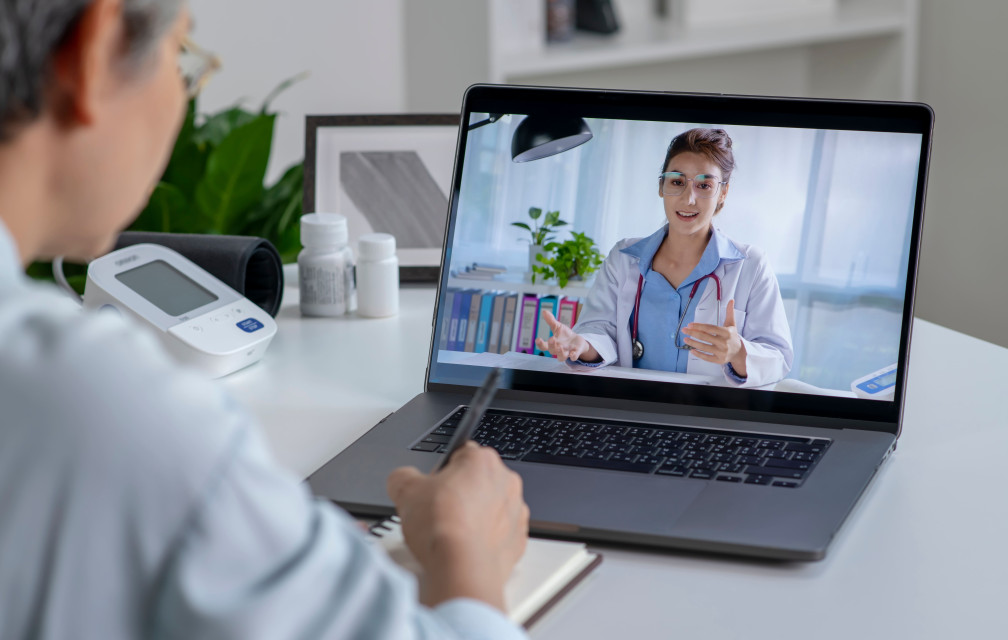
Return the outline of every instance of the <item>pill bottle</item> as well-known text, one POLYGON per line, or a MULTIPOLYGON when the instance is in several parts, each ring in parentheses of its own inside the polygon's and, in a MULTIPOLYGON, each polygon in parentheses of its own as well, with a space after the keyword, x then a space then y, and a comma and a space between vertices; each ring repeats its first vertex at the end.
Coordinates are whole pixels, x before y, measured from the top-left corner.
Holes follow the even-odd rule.
POLYGON ((303 249, 298 256, 298 273, 300 293, 300 309, 303 316, 338 316, 353 312, 356 307, 353 254, 348 244, 348 228, 345 216, 332 213, 312 213, 301 216, 300 235, 303 249))
POLYGON ((384 317, 396 315, 399 309, 399 266, 396 254, 396 244, 394 236, 386 233, 362 234, 359 239, 358 252, 359 258, 357 268, 358 307, 357 314, 364 317, 384 317))

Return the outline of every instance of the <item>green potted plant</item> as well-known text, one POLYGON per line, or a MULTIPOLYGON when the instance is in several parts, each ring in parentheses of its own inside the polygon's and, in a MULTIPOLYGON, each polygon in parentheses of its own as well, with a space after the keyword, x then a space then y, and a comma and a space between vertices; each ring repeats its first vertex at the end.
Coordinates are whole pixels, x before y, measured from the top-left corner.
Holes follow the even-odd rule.
POLYGON ((541 275, 545 280, 555 279, 561 288, 565 288, 571 279, 583 279, 596 272, 603 262, 604 256, 598 249, 593 240, 584 233, 571 231, 572 238, 561 243, 551 242, 545 245, 543 254, 538 264, 532 266, 533 274, 532 280, 534 284, 536 275, 541 275))
POLYGON ((568 225, 566 221, 560 219, 560 211, 553 211, 547 212, 544 217, 542 208, 532 206, 527 213, 533 225, 522 222, 513 222, 512 226, 524 229, 530 233, 529 266, 531 271, 538 264, 541 256, 544 252, 544 245, 554 239, 553 234, 557 227, 568 225))

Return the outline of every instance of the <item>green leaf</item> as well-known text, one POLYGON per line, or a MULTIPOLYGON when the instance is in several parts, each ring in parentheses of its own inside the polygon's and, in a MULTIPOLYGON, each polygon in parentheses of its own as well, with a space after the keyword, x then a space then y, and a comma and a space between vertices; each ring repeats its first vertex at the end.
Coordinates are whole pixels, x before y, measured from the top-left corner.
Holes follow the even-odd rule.
POLYGON ((283 81, 267 95, 259 112, 266 115, 273 100, 288 89, 291 86, 309 77, 310 71, 304 71, 299 74, 283 81))
POLYGON ((529 217, 534 220, 538 219, 542 214, 542 209, 537 207, 533 207, 529 209, 529 217))
POLYGON ((236 128, 222 140, 219 146, 211 152, 207 160, 206 171, 196 190, 196 204, 199 211, 210 224, 210 229, 219 234, 232 229, 236 222, 241 223, 238 217, 258 201, 263 196, 263 181, 270 153, 275 115, 264 115, 236 128))
POLYGON ((304 168, 302 163, 298 163, 287 170, 280 180, 264 192, 262 200, 249 211, 244 218, 245 223, 238 232, 243 235, 254 235, 266 238, 275 245, 284 262, 293 262, 301 248, 299 226, 302 209, 304 168))
POLYGON ((250 112, 240 107, 233 107, 213 115, 206 120, 193 133, 193 143, 204 148, 208 146, 212 148, 219 145, 235 130, 246 125, 264 115, 250 112))
POLYGON ((531 232, 532 230, 529 225, 521 222, 513 222, 512 225, 513 226, 521 228, 531 232))
POLYGON ((204 172, 209 149, 206 145, 200 146, 196 141, 195 112, 195 99, 189 105, 187 115, 178 137, 169 162, 161 181, 174 184, 190 202, 194 199, 197 185, 204 172))
POLYGON ((200 222, 194 218, 187 199, 180 189, 174 185, 166 182, 159 182, 153 191, 147 205, 130 227, 130 230, 160 232, 200 232, 200 222))

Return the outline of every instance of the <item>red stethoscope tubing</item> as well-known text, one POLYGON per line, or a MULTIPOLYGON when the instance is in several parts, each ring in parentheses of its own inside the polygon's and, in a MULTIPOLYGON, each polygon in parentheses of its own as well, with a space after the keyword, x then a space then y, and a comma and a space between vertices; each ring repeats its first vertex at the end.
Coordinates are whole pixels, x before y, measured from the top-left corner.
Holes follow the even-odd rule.
MULTIPOLYGON (((716 287, 716 296, 719 308, 722 297, 720 278, 713 272, 698 279, 692 287, 691 292, 688 298, 685 310, 680 316, 679 323, 677 330, 677 336, 684 318, 694 297, 698 290, 701 283, 707 278, 711 278, 715 281, 716 287)), ((632 331, 632 342, 636 342, 638 335, 638 328, 640 301, 644 282, 644 275, 640 274, 638 282, 634 306, 634 319, 632 331)))

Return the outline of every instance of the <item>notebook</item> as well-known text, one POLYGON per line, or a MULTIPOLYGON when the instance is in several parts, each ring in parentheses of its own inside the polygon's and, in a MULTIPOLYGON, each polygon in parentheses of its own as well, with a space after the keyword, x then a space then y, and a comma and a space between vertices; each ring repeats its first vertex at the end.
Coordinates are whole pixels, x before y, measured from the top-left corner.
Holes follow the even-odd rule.
MULTIPOLYGON (((601 563, 602 558, 600 554, 589 552, 584 544, 539 538, 530 538, 523 556, 516 566, 505 588, 505 600, 508 618, 528 629, 538 620, 557 602, 601 563)), ((395 562, 418 577, 422 575, 422 568, 404 543, 401 526, 397 520, 388 519, 371 526, 369 530, 395 562)))
POLYGON ((384 479, 398 465, 431 468, 488 367, 502 367, 501 387, 474 439, 499 451, 506 464, 522 476, 534 534, 575 540, 803 561, 821 559, 878 469, 895 449, 903 424, 905 390, 933 113, 922 104, 480 85, 465 92, 424 389, 310 477, 313 490, 359 515, 377 517, 393 514, 384 479), (495 352, 469 353, 441 339, 463 290, 470 296, 508 290, 517 301, 495 352), (592 346, 588 363, 537 355, 533 337, 541 300, 578 299, 573 331, 592 346), (597 270, 571 276, 565 284, 530 273, 527 226, 541 225, 528 211, 558 211, 562 222, 546 232, 552 265, 569 264, 590 245, 605 257, 597 270), (484 288, 451 275, 476 261, 503 267, 484 288), (665 258, 676 248, 694 260, 677 272, 665 258), (724 163, 728 137, 735 167, 724 163))

